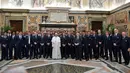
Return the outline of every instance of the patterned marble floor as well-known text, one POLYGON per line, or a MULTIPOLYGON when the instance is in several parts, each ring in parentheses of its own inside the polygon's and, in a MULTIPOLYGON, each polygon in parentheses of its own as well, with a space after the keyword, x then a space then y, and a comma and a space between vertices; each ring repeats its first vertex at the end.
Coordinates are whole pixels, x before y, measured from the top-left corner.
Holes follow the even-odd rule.
MULTIPOLYGON (((115 63, 117 62, 112 62, 101 59, 100 60, 96 60, 84 61, 86 60, 82 61, 77 61, 72 59, 62 60, 50 60, 42 59, 38 59, 30 60, 27 59, 23 60, 18 60, 10 61, 7 63, 9 64, 3 67, 2 68, 0 73, 5 70, 8 69, 16 67, 23 66, 27 69, 33 68, 34 67, 48 65, 46 64, 59 63, 73 65, 80 66, 91 67, 95 68, 94 71, 88 72, 89 73, 130 73, 130 68, 121 64, 115 63)), ((0 66, 2 63, 3 62, 0 62, 0 66)))

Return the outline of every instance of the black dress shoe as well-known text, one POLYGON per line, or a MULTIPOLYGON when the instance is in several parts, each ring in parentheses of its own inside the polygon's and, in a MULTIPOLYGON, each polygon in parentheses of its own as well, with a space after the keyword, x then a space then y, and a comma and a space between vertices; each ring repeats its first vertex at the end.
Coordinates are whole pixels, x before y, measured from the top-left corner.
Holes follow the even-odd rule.
POLYGON ((108 58, 104 59, 107 60, 108 60, 108 58))
POLYGON ((3 61, 3 59, 0 60, 1 61, 3 61))
POLYGON ((89 59, 86 59, 87 62, 89 59))
POLYGON ((82 61, 82 59, 79 60, 82 61))
POLYGON ((125 63, 125 65, 129 65, 129 63, 125 63))
POLYGON ((120 61, 119 64, 122 64, 120 61))

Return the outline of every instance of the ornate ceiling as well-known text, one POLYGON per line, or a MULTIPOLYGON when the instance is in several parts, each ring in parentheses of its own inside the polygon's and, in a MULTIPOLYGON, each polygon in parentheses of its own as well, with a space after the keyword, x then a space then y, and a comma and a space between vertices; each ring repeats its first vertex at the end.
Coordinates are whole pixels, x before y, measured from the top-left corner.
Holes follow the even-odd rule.
POLYGON ((117 7, 127 3, 130 2, 130 0, 0 0, 1 4, 0 2, 1 5, 0 6, 2 8, 10 8, 17 9, 15 8, 24 9, 47 9, 45 8, 49 6, 54 7, 70 7, 72 11, 73 10, 106 10, 108 11, 113 9, 117 7))

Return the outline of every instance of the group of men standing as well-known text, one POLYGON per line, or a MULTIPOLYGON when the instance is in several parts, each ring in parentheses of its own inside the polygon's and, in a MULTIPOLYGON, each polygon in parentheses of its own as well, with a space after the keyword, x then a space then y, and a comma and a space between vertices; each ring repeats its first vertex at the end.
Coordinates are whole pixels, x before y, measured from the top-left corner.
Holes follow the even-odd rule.
POLYGON ((130 56, 129 51, 130 51, 129 46, 130 48, 130 42, 129 38, 126 34, 126 32, 122 32, 122 34, 119 34, 117 29, 115 29, 114 32, 114 34, 111 34, 107 31, 104 35, 103 33, 102 35, 100 30, 98 30, 97 35, 95 31, 79 32, 73 33, 75 32, 67 31, 60 32, 58 31, 41 31, 34 32, 36 31, 30 32, 16 32, 11 33, 11 31, 8 31, 8 33, 5 32, 1 34, 0 38, 1 48, 2 53, 1 54, 1 60, 20 59, 24 58, 24 57, 32 59, 37 58, 53 58, 56 52, 52 52, 54 51, 55 48, 58 48, 58 44, 60 49, 60 51, 55 50, 58 52, 57 55, 61 55, 62 60, 64 57, 65 59, 70 58, 78 60, 82 60, 85 59, 86 61, 90 60, 94 58, 95 59, 103 58, 107 60, 110 59, 111 61, 115 61, 120 63, 121 65, 122 61, 122 55, 125 61, 123 62, 127 65, 128 65, 130 60, 130 56), (55 46, 56 40, 54 39, 58 39, 56 38, 57 36, 59 41, 55 46), (61 54, 58 54, 59 53, 61 54))

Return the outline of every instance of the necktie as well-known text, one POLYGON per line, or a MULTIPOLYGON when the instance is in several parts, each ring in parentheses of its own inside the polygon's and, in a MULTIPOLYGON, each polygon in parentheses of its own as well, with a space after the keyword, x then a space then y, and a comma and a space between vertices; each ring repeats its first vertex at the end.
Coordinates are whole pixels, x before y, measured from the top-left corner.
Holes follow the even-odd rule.
POLYGON ((28 36, 28 40, 29 38, 28 42, 30 45, 30 36, 28 36))
POLYGON ((13 34, 13 38, 14 40, 14 36, 13 34))
POLYGON ((21 39, 21 35, 19 35, 20 40, 21 39))

